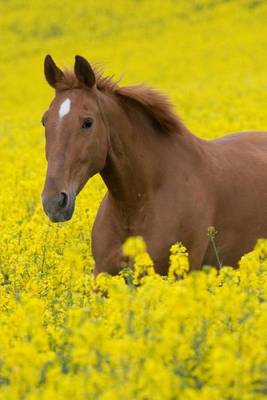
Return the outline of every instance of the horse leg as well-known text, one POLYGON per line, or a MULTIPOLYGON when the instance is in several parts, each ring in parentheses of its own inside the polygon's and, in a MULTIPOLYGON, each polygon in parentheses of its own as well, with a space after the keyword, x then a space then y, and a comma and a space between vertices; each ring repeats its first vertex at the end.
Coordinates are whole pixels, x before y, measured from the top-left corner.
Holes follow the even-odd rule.
POLYGON ((200 270, 203 265, 205 262, 205 257, 207 252, 209 248, 209 240, 206 234, 205 237, 201 236, 201 237, 195 240, 191 244, 187 246, 187 249, 189 253, 189 258, 190 270, 200 270))
POLYGON ((109 248, 106 252, 104 248, 103 251, 99 252, 95 250, 93 253, 94 253, 95 263, 95 267, 93 272, 95 276, 102 272, 105 272, 110 274, 111 275, 117 275, 121 269, 122 259, 121 246, 117 247, 109 248))

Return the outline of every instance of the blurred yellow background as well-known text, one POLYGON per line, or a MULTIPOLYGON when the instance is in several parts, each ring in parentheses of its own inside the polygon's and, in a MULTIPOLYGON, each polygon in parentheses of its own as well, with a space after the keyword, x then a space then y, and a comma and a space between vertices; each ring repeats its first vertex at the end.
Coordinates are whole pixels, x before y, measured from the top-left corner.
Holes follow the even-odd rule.
POLYGON ((266 394, 266 344, 264 340, 267 317, 264 294, 258 294, 265 289, 266 261, 262 255, 263 268, 257 252, 243 262, 242 286, 238 286, 240 273, 226 270, 216 279, 216 273, 195 275, 176 285, 155 277, 144 287, 135 291, 123 284, 123 278, 99 278, 99 285, 111 291, 106 301, 92 290, 94 284, 91 275, 93 263, 90 247, 90 234, 96 211, 106 189, 98 176, 94 177, 78 197, 74 218, 66 224, 52 225, 42 211, 40 196, 45 175, 44 134, 40 119, 54 96, 43 75, 43 58, 50 53, 60 67, 72 67, 75 54, 79 54, 102 66, 105 73, 122 77, 122 84, 146 83, 167 93, 175 104, 177 111, 187 126, 197 135, 209 139, 238 130, 267 129, 267 2, 258 0, 151 0, 77 1, 1 0, 0 5, 0 297, 0 399, 148 399, 255 399, 266 394), (262 391, 254 391, 253 384, 265 380, 262 391))

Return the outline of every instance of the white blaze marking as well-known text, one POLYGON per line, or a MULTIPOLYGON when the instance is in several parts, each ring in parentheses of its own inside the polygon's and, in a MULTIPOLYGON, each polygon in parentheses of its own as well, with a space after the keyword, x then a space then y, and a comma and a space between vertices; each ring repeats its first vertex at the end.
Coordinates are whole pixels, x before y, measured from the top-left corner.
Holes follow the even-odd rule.
POLYGON ((69 113, 71 106, 71 101, 68 97, 61 105, 58 112, 60 118, 62 118, 69 113))

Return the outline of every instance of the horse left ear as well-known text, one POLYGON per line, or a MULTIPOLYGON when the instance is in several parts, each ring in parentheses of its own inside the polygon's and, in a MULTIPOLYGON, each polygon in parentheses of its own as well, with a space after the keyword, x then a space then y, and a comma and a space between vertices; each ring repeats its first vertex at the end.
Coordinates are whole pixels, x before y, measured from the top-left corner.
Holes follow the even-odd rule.
POLYGON ((50 55, 46 55, 44 62, 44 72, 47 82, 54 88, 56 88, 58 82, 60 82, 64 77, 64 73, 59 69, 50 55))
POLYGON ((86 86, 90 88, 91 88, 95 85, 96 81, 95 75, 93 70, 88 61, 84 58, 76 54, 75 59, 74 71, 78 80, 86 86))

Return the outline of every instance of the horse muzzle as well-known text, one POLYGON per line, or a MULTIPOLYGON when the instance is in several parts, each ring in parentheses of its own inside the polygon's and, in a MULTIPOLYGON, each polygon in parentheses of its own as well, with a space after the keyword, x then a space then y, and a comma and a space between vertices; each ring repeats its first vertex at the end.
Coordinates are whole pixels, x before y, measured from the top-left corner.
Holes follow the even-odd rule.
POLYGON ((47 197, 43 192, 42 199, 43 207, 44 211, 49 218, 51 222, 64 222, 70 220, 73 214, 75 206, 75 193, 61 192, 51 196, 47 197))

